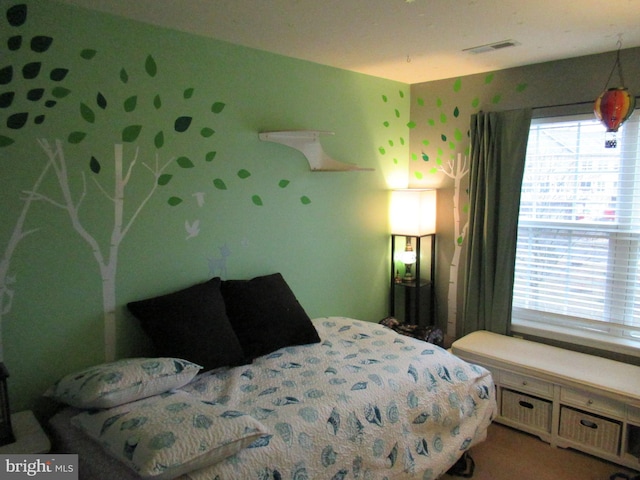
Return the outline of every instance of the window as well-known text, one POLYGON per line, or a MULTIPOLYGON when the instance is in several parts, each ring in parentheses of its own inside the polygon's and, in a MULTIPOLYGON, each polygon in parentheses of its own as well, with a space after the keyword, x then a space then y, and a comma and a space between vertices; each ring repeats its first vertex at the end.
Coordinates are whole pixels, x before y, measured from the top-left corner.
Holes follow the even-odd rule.
POLYGON ((636 111, 617 133, 617 148, 605 148, 604 128, 592 115, 533 120, 531 127, 521 195, 513 299, 513 329, 525 332, 530 328, 537 334, 546 330, 548 336, 559 338, 563 334, 587 339, 587 346, 599 341, 640 346, 640 183, 639 112, 636 111))

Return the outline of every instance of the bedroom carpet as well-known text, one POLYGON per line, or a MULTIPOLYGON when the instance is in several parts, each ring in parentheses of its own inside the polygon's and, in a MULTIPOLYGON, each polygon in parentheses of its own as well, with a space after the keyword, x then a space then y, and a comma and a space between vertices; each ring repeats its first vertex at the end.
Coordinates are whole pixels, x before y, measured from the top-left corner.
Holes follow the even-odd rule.
MULTIPOLYGON (((622 472, 631 477, 639 473, 576 451, 552 447, 535 437, 495 423, 489 427, 487 440, 470 451, 476 465, 472 480, 608 480, 613 473, 622 472)), ((462 478, 448 475, 443 475, 440 480, 453 480, 462 478)))

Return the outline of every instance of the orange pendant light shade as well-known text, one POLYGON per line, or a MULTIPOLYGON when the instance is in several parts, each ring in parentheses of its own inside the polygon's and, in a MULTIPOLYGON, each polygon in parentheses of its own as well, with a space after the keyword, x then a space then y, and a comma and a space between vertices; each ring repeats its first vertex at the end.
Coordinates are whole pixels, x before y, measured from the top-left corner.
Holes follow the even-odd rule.
POLYGON ((617 132, 619 127, 628 119, 633 112, 635 107, 635 97, 629 93, 628 89, 624 87, 616 87, 605 90, 596 100, 594 106, 594 112, 596 116, 607 129, 607 132, 617 132))

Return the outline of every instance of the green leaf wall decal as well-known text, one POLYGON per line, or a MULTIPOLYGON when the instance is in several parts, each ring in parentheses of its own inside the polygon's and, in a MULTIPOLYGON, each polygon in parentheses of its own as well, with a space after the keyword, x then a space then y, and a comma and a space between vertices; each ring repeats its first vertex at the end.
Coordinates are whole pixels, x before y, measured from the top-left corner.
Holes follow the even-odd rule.
POLYGON ((168 199, 168 204, 171 206, 176 206, 183 202, 182 198, 173 196, 168 199))
POLYGON ((26 21, 27 15, 27 4, 19 4, 13 6, 8 9, 6 13, 6 17, 8 21, 11 26, 16 27, 21 26, 26 21))
MULTIPOLYGON (((8 108, 13 102, 14 96, 15 98, 15 93, 13 92, 6 92, 1 94, 0 95, 0 108, 8 108)), ((31 101, 31 99, 28 94, 28 97, 31 101)))
POLYGON ((107 101, 105 97, 99 92, 97 95, 96 102, 99 107, 103 109, 106 109, 107 105, 107 101))
MULTIPOLYGON (((27 100, 31 100, 32 102, 36 102, 41 99, 44 94, 44 88, 33 88, 27 92, 27 100)), ((9 95, 9 94, 13 96, 13 92, 6 92, 8 93, 4 95, 9 95)), ((3 96, 1 95, 0 95, 1 98, 3 96)))
POLYGON ((215 102, 212 106, 211 110, 212 110, 213 113, 217 114, 222 112, 226 105, 225 103, 221 102, 215 102))
POLYGON ((217 153, 216 151, 211 151, 207 153, 205 157, 205 161, 210 162, 214 159, 217 153))
POLYGON ((220 190, 227 190, 227 187, 225 183, 222 179, 217 178, 213 180, 213 183, 216 188, 220 190))
POLYGON ((126 99, 124 103, 124 108, 125 112, 131 112, 135 110, 137 103, 137 96, 134 95, 126 99))
POLYGON ((82 118, 86 121, 90 123, 94 123, 95 121, 95 115, 92 109, 82 102, 80 105, 80 110, 82 118))
POLYGON ((312 202, 311 201, 308 196, 302 196, 300 199, 301 203, 304 205, 308 205, 312 202))
POLYGON ((65 78, 68 73, 69 70, 64 68, 54 68, 50 73, 50 79, 54 81, 61 81, 65 78))
POLYGON ((120 72, 120 79, 123 83, 127 83, 128 81, 128 75, 125 69, 123 67, 120 72))
POLYGON ((94 58, 97 52, 96 50, 92 49, 83 49, 80 54, 81 58, 88 60, 94 58))
POLYGON ((51 45, 54 40, 48 36, 38 35, 31 38, 30 46, 31 50, 35 52, 40 53, 47 51, 51 45))
POLYGON ((68 137, 68 142, 72 144, 77 144, 81 142, 86 136, 86 132, 82 132, 76 131, 77 132, 72 132, 68 137))
POLYGON ((36 78, 39 74, 41 69, 42 64, 39 62, 31 62, 23 66, 22 72, 24 79, 32 79, 36 78))
POLYGON ((10 65, 0 69, 0 84, 7 84, 11 82, 13 77, 13 67, 10 65))
POLYGON ((97 174, 100 172, 101 168, 101 166, 98 160, 93 156, 92 156, 90 160, 90 168, 92 172, 97 174))
POLYGON ((158 185, 162 186, 167 185, 170 181, 172 179, 173 175, 169 174, 163 174, 159 176, 157 181, 158 185))
POLYGON ((250 172, 245 169, 240 169, 237 174, 239 178, 244 179, 248 178, 251 174, 250 172))
POLYGON ((154 97, 154 99, 153 104, 156 109, 158 109, 160 108, 162 104, 160 95, 159 94, 154 97))
POLYGON ((278 184, 280 188, 284 188, 288 186, 290 182, 289 180, 283 179, 281 180, 280 180, 279 184, 278 184))
POLYGON ((122 141, 127 142, 131 142, 135 141, 138 137, 141 131, 142 127, 141 125, 132 125, 123 129, 122 134, 122 141))
POLYGON ((211 137, 215 132, 213 129, 209 128, 203 128, 200 133, 202 134, 200 135, 206 138, 211 137))
POLYGON ((70 94, 71 91, 69 89, 62 87, 56 87, 52 89, 52 95, 56 98, 60 99, 65 97, 70 94))
POLYGON ((182 132, 186 131, 189 127, 191 123, 192 119, 192 117, 186 116, 180 116, 182 117, 178 117, 175 121, 174 128, 177 132, 182 132))
POLYGON ((416 123, 413 121, 411 121, 407 123, 407 127, 411 129, 415 128, 416 127, 416 123))
POLYGON ((154 138, 154 143, 155 147, 159 149, 160 148, 164 145, 164 135, 162 131, 159 131, 154 138))
POLYGON ((189 88, 185 90, 183 94, 184 99, 188 99, 192 97, 194 90, 193 88, 189 88))
POLYGON ((22 44, 22 36, 20 35, 16 35, 11 37, 7 40, 7 45, 9 49, 9 50, 14 51, 18 50, 21 48, 22 44))
POLYGON ((258 195, 253 195, 252 198, 252 202, 257 206, 263 206, 263 203, 261 197, 258 195))
POLYGON ((149 55, 146 60, 145 65, 145 70, 149 76, 153 77, 156 75, 157 71, 157 66, 155 62, 155 61, 151 55, 149 55))
POLYGON ((195 166, 191 160, 187 157, 185 156, 181 156, 176 160, 178 164, 181 168, 194 168, 195 166))
POLYGON ((8 137, 1 135, 0 136, 0 147, 5 147, 10 145, 14 143, 15 141, 12 139, 8 137))

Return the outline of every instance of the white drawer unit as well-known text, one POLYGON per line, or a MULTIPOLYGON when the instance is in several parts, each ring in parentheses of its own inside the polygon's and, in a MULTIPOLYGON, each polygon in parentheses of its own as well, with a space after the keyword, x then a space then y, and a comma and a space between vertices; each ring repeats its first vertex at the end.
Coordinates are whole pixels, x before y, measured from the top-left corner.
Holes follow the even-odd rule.
POLYGON ((548 382, 537 379, 529 376, 507 372, 506 371, 501 373, 500 378, 500 384, 511 387, 518 390, 547 398, 553 398, 553 384, 548 382))
POLYGON ((561 402, 591 411, 620 418, 624 418, 626 410, 625 404, 615 400, 595 394, 569 388, 562 388, 560 395, 561 402))
POLYGON ((496 386, 499 411, 496 421, 538 436, 555 447, 573 448, 640 471, 640 367, 525 340, 478 330, 452 343, 452 352, 464 360, 486 367, 492 374, 496 386))

